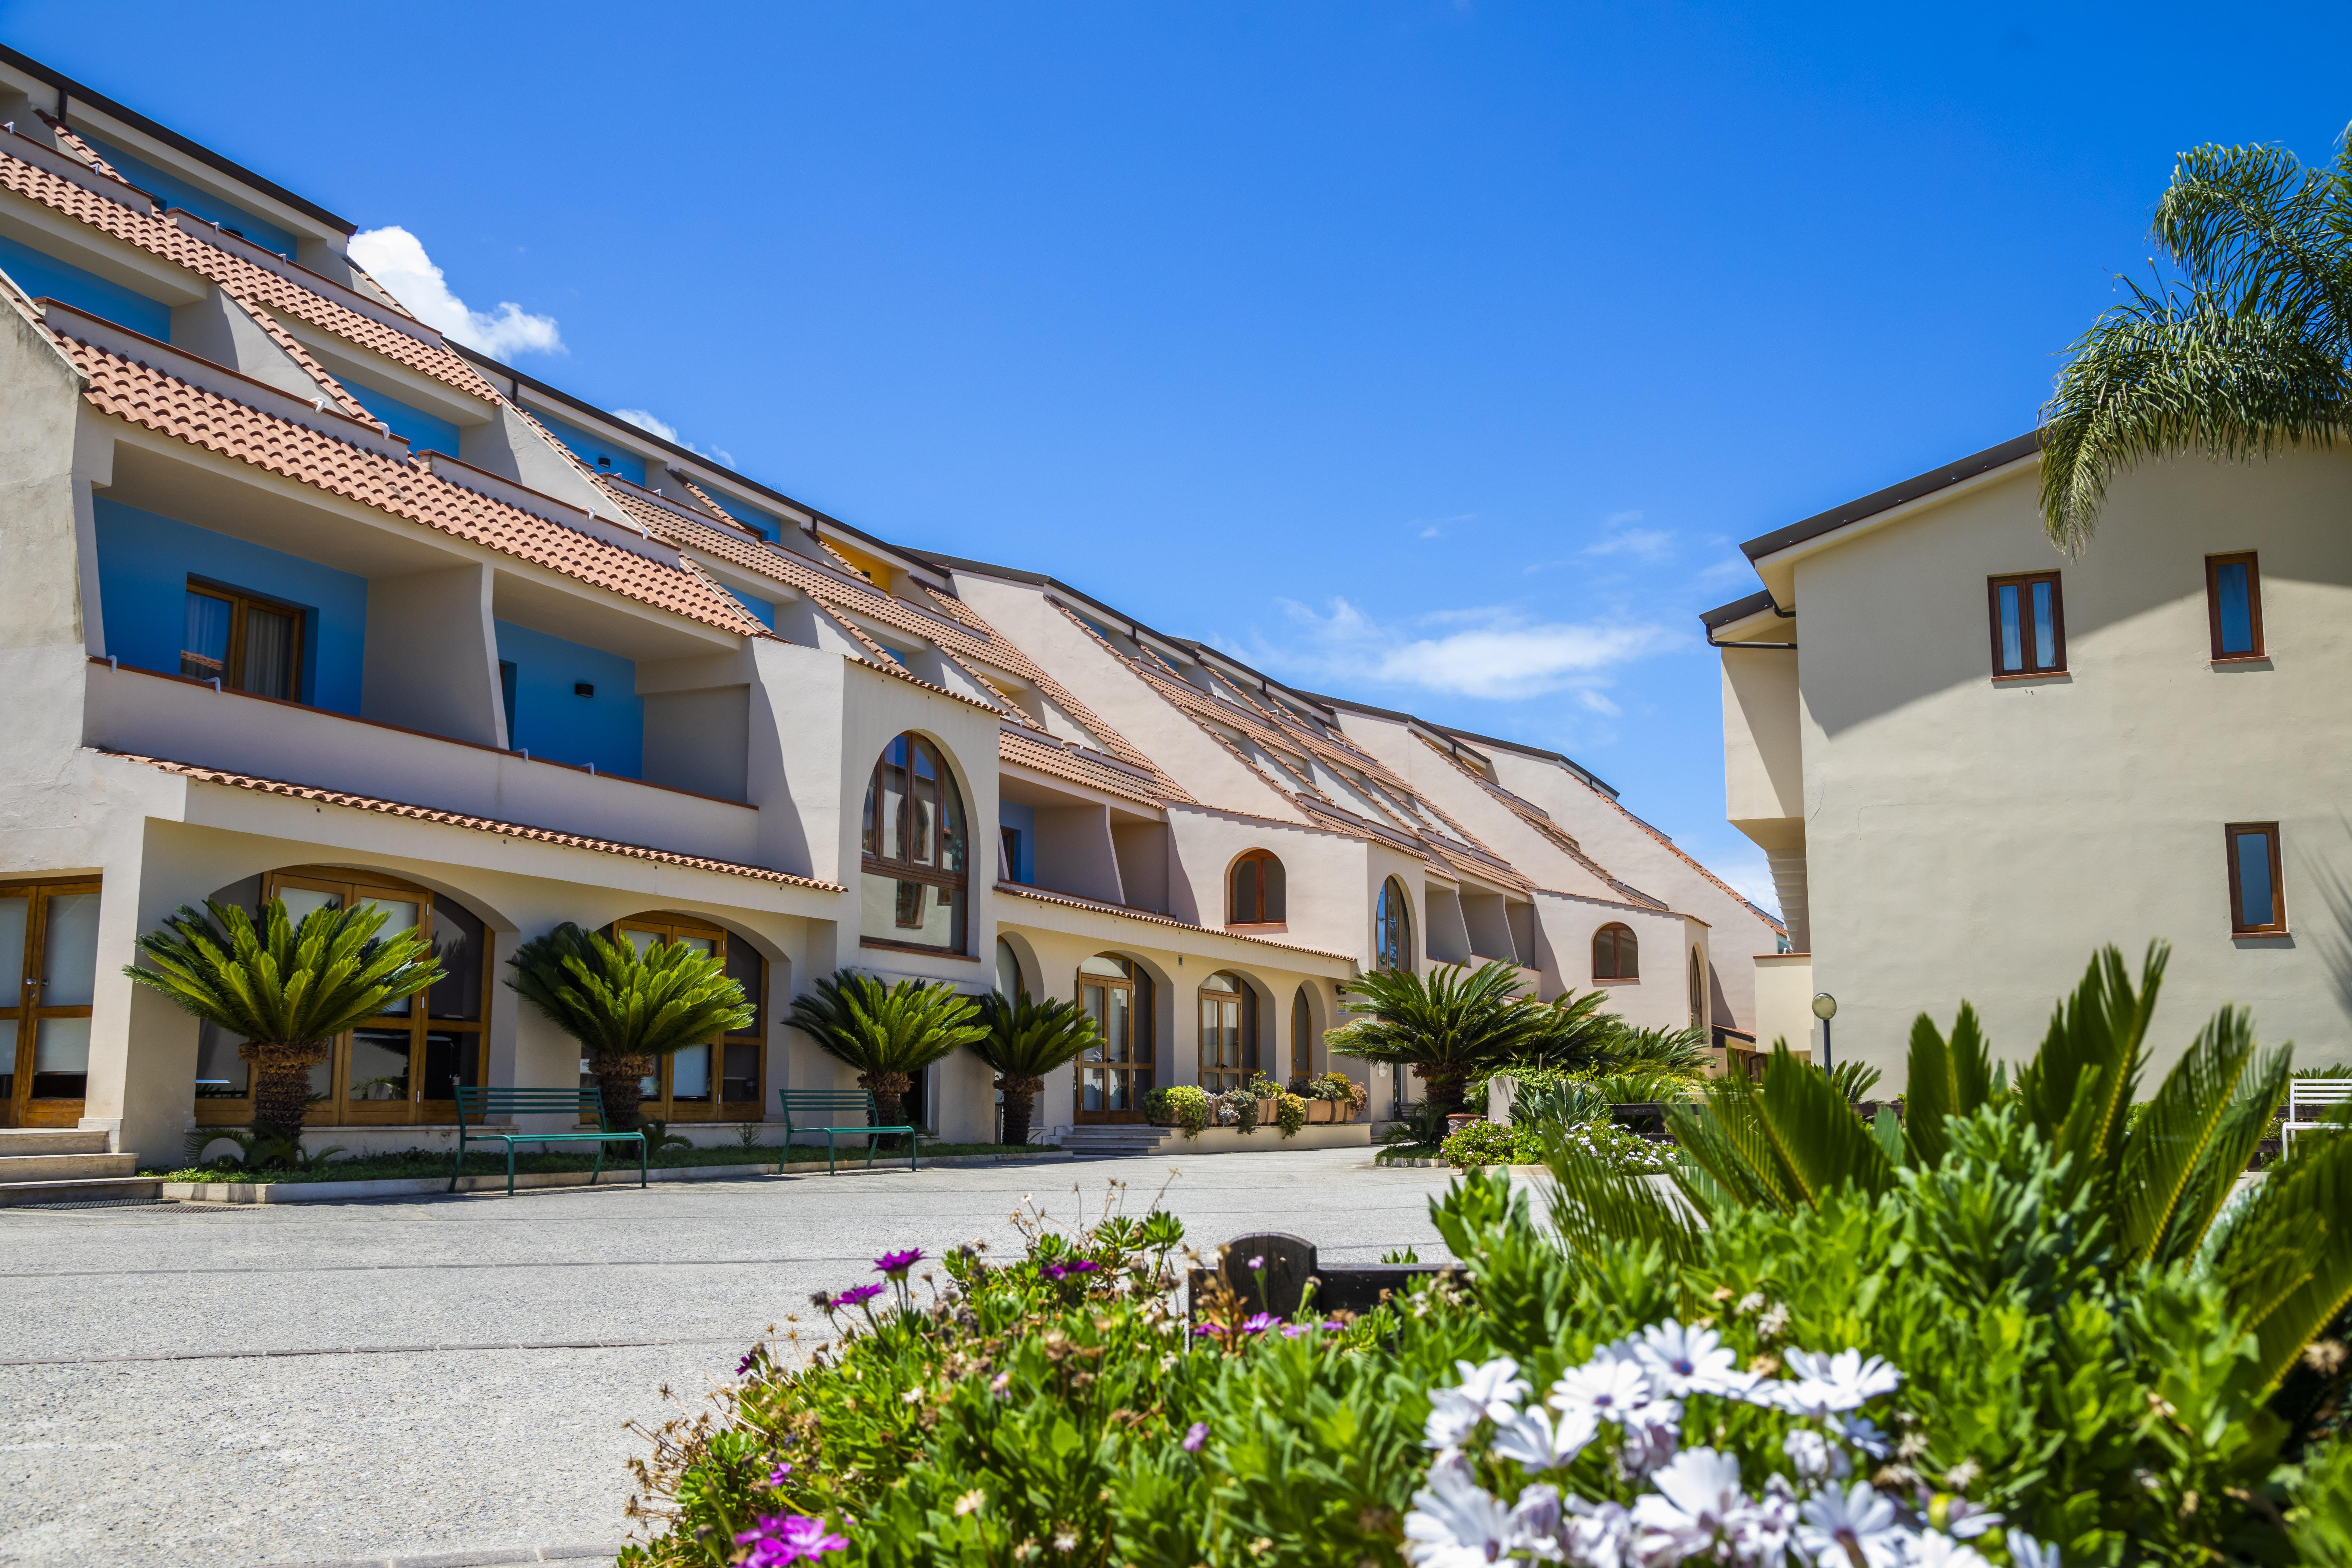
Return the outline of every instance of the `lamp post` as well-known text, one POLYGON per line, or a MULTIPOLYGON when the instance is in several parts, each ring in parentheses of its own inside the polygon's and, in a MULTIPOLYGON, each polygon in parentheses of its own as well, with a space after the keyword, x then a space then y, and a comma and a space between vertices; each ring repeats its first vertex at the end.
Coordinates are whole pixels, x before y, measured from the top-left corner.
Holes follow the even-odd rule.
POLYGON ((1823 1024, 1822 1063, 1824 1073, 1830 1072, 1833 1066, 1832 1056, 1832 1021, 1837 1010, 1837 1000, 1829 993, 1823 992, 1816 994, 1811 1003, 1811 1011, 1823 1024))

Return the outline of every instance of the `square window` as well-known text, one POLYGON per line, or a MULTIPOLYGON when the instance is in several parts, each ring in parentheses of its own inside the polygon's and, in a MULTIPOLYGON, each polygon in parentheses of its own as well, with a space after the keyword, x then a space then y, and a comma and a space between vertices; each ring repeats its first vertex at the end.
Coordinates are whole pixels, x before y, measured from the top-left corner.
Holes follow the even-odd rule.
POLYGON ((2056 674, 2065 672, 2063 617, 2060 574, 2055 572, 1990 578, 1988 583, 1993 677, 1997 678, 2056 674))
POLYGON ((2279 826, 2274 822, 2230 824, 2225 830, 2233 934, 2242 935, 2280 934, 2287 930, 2284 904, 2279 826))
POLYGON ((2260 658, 2265 657, 2258 567, 2254 552, 2207 556, 2206 570, 2211 653, 2212 660, 2260 658))

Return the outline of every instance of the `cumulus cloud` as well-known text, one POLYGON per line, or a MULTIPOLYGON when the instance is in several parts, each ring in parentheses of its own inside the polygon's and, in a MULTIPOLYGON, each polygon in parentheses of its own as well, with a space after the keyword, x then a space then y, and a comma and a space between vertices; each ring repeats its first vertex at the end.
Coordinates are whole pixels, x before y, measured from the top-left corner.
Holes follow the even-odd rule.
POLYGON ((351 257, 416 316, 459 342, 503 359, 522 353, 556 353, 565 352, 553 317, 529 313, 514 301, 501 301, 490 314, 473 310, 451 290, 441 268, 432 261, 419 239, 402 226, 393 226, 356 233, 350 242, 351 257))
POLYGON ((1760 849, 1730 847, 1707 856, 1706 864, 1745 899, 1777 916, 1781 915, 1777 887, 1772 879, 1768 859, 1760 849))
POLYGON ((1624 554, 1646 561, 1658 561, 1672 553, 1675 534, 1669 530, 1638 527, 1645 516, 1640 510, 1611 513, 1604 525, 1612 531, 1606 537, 1585 548, 1584 554, 1594 556, 1624 554))
POLYGON ((1289 600, 1283 606, 1300 641, 1260 655, 1270 662, 1315 672, 1327 679, 1349 679, 1470 698, 1512 700, 1573 689, 1594 712, 1613 713, 1616 709, 1601 692, 1611 668, 1687 640, 1664 626, 1634 623, 1575 623, 1534 621, 1517 611, 1490 607, 1433 613, 1405 626, 1383 625, 1344 599, 1333 599, 1323 613, 1289 600))
POLYGON ((734 460, 730 453, 719 448, 706 449, 682 437, 677 428, 647 410, 630 408, 614 410, 614 416, 698 455, 709 457, 728 467, 734 467, 734 460))

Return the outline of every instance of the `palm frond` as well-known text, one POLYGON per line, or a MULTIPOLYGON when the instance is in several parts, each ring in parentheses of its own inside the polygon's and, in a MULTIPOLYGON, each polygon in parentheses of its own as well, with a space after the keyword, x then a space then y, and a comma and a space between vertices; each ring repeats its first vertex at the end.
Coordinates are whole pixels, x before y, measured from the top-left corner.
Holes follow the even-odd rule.
MULTIPOLYGON (((2242 1090, 2256 1053, 2250 1014, 2227 1006, 2210 1020, 2158 1089, 2124 1141, 2122 1178, 2116 1191, 2120 1239, 2127 1258, 2159 1260, 2158 1253, 2181 1247, 2183 1205, 2211 1194, 2197 1193, 2200 1174, 2211 1174, 2209 1160, 2234 1111, 2252 1109, 2242 1090)), ((2187 1250, 2193 1252, 2204 1227, 2200 1224, 2188 1235, 2187 1250)), ((2284 1070, 2283 1058, 2268 1064, 2273 1080, 2284 1070)), ((2267 1122, 2271 1103, 2262 1106, 2262 1123, 2267 1122)), ((2242 1113, 2237 1120, 2241 1132, 2246 1119, 2242 1113)), ((2242 1154, 2236 1171, 2245 1169, 2242 1154)))
POLYGON ((1660 1247, 1667 1260, 1680 1264, 1696 1256, 1707 1212, 1699 1199, 1665 1192, 1644 1176, 1620 1171, 1600 1161, 1571 1155, 1560 1137, 1548 1139, 1546 1163, 1552 1178, 1545 1199, 1552 1230, 1566 1251, 1595 1263, 1622 1256, 1630 1247, 1647 1244, 1660 1247))
POLYGON ((631 942, 618 941, 566 922, 520 946, 510 959, 507 984, 594 1057, 662 1056, 751 1025, 755 1016, 739 983, 726 976, 724 960, 674 942, 654 942, 641 954, 631 942))
POLYGON ((136 942, 149 963, 126 966, 123 973, 135 983, 163 995, 185 1012, 257 1043, 308 1044, 331 1038, 437 983, 445 975, 428 941, 414 929, 378 939, 390 911, 373 904, 313 910, 296 928, 280 899, 265 904, 258 926, 242 907, 208 902, 205 912, 185 905, 136 942))
POLYGON ((1676 1107, 1668 1125, 1692 1162, 1738 1200, 1790 1209, 1811 1205, 1834 1186, 1851 1184, 1874 1195, 1886 1190, 1895 1180, 1895 1166, 1880 1142, 1823 1075, 1783 1048, 1771 1054, 1760 1089, 1738 1074, 1709 1082, 1702 1107, 1676 1107))
POLYGON ((1336 1055, 1422 1067, 1435 1076, 1466 1077, 1481 1069, 1528 1058, 1563 1028, 1555 1008, 1521 998, 1516 965, 1494 960, 1472 973, 1457 965, 1441 966, 1424 976, 1402 970, 1375 970, 1348 983, 1340 989, 1356 1018, 1326 1037, 1327 1047, 1336 1055))
POLYGON ((1101 1035, 1093 1018, 1074 1002, 1053 998, 1034 1001, 1025 991, 1010 1000, 998 992, 980 1000, 980 1016, 985 1030, 968 1047, 1001 1077, 1010 1079, 1035 1079, 1071 1062, 1099 1043, 1101 1035))
POLYGON ((2030 1121, 2059 1157, 2069 1157, 2074 1182, 2114 1181, 2120 1169, 2125 1113, 2133 1100, 2147 1061, 2145 1038, 2168 959, 2168 945, 2151 942, 2145 957, 2140 984, 2135 989, 2120 951, 2109 945, 2095 955, 2076 990, 2055 1009, 2041 1050, 2018 1077, 2018 1093, 2030 1121))
POLYGON ((871 975, 846 969, 816 981, 812 992, 793 1000, 793 1023, 826 1052, 863 1074, 912 1074, 988 1036, 987 1025, 978 1021, 978 1002, 944 984, 907 980, 887 988, 871 975))
POLYGON ((1924 1012, 1914 1022, 1906 1079, 1905 1131, 1916 1162, 1930 1168, 1941 1163, 1949 1147, 1948 1120, 1974 1113, 1992 1098, 1994 1076, 1990 1061, 1990 1048, 1971 1005, 1962 1002, 1948 1042, 1924 1012))
POLYGON ((2215 1265, 2227 1283, 2234 1317, 2256 1338, 2258 1368, 2265 1391, 2277 1386, 2309 1342, 2324 1331, 2352 1301, 2352 1105, 2336 1108, 2327 1132, 2304 1134, 2251 1192, 2217 1248, 2215 1265))

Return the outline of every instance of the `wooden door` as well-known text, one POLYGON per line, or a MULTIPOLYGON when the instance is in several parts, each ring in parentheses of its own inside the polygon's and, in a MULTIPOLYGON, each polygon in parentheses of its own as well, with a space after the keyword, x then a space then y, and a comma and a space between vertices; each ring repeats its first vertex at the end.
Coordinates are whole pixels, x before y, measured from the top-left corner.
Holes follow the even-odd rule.
POLYGON ((1081 1124, 1130 1123, 1144 1121, 1143 1097, 1153 1087, 1148 983, 1140 984, 1130 963, 1105 955, 1087 960, 1080 967, 1078 981, 1079 1002, 1099 1030, 1102 1043, 1086 1052, 1076 1065, 1075 1120, 1081 1124))
POLYGON ((0 886, 0 1117, 8 1126, 74 1128, 84 1114, 91 1011, 96 969, 100 882, 94 879, 0 886))

